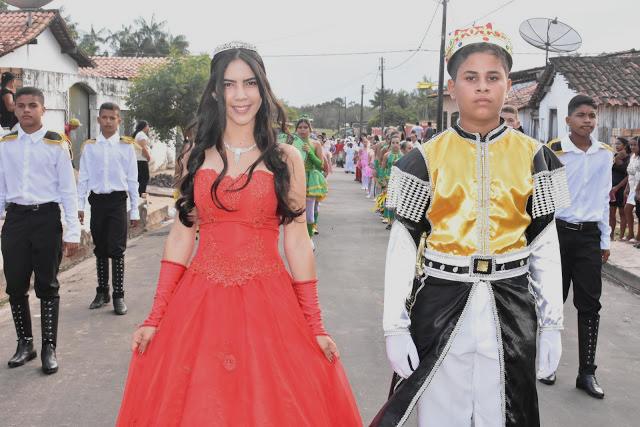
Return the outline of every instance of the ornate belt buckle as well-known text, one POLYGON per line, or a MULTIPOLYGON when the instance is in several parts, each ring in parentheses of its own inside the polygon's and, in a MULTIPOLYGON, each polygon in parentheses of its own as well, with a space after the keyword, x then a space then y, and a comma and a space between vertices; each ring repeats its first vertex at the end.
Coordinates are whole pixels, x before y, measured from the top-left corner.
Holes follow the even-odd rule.
POLYGON ((495 261, 493 257, 489 256, 471 256, 471 266, 470 270, 472 274, 482 276, 487 275, 491 275, 495 270, 495 261))

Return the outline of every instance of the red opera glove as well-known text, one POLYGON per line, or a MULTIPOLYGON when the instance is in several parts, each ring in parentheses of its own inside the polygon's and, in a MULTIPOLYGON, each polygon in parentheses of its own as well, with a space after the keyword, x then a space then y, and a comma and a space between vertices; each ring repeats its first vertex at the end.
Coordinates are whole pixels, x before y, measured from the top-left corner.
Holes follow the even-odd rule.
POLYGON ((157 287, 152 308, 147 318, 141 326, 148 326, 157 327, 162 319, 164 315, 169 302, 178 283, 186 270, 186 266, 181 264, 166 260, 162 260, 157 287))
POLYGON ((317 286, 318 280, 313 278, 313 280, 301 281, 293 281, 293 288, 298 300, 299 305, 307 322, 310 329, 315 336, 321 335, 328 336, 328 334, 325 330, 322 321, 322 317, 318 297, 317 286))

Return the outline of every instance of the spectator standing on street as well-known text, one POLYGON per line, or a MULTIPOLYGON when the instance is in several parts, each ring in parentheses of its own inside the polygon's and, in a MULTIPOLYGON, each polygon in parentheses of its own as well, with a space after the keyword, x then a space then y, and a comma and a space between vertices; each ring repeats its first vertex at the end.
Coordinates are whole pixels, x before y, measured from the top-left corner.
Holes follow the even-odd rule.
POLYGON ((14 74, 10 72, 3 72, 0 81, 0 123, 1 127, 13 130, 13 128, 18 122, 15 112, 15 108, 16 78, 14 74))
POLYGON ((629 163, 631 150, 627 138, 618 137, 614 146, 615 150, 614 163, 612 167, 612 188, 610 192, 609 213, 609 224, 611 228, 611 240, 613 240, 617 223, 616 213, 618 213, 620 222, 620 234, 621 240, 625 235, 627 224, 626 217, 624 213, 624 208, 626 200, 625 195, 628 179, 627 167, 629 163))
POLYGON ((432 122, 428 122, 427 124, 427 128, 425 131, 425 141, 427 141, 433 137, 436 133, 436 129, 433 128, 432 122))
POLYGON ((59 370, 56 356, 60 285, 57 278, 60 262, 64 252, 70 257, 77 250, 81 232, 77 217, 77 197, 75 177, 64 135, 43 128, 42 117, 45 111, 43 92, 36 88, 24 87, 17 91, 15 112, 19 122, 17 130, 0 139, 0 216, 6 211, 6 219, 2 229, 1 247, 4 263, 4 270, 11 309, 18 339, 17 350, 8 363, 9 368, 20 367, 37 356, 34 346, 28 293, 33 274, 36 297, 41 301, 42 354, 42 369, 45 374, 53 374, 59 370), (63 233, 61 221, 60 203, 64 207, 65 228, 63 233))
POLYGON ((504 119, 506 125, 514 129, 524 133, 524 129, 522 127, 520 122, 519 117, 518 109, 514 106, 506 104, 502 107, 501 114, 501 118, 504 119))
POLYGON ((136 144, 135 148, 138 172, 138 178, 139 188, 138 192, 141 197, 146 197, 146 189, 150 178, 149 165, 151 158, 149 133, 150 131, 149 125, 147 121, 141 120, 136 125, 136 127, 132 136, 135 140, 136 144))
POLYGON ((98 120, 100 131, 96 140, 90 139, 84 143, 80 161, 78 188, 79 211, 78 215, 80 222, 84 223, 84 210, 87 197, 91 208, 90 227, 95 249, 98 285, 96 291, 96 295, 89 308, 96 309, 110 303, 109 290, 109 258, 112 262, 113 307, 116 314, 123 315, 127 313, 127 307, 124 300, 124 279, 125 263, 124 254, 126 249, 128 229, 127 218, 127 195, 131 206, 130 216, 131 226, 135 227, 140 218, 138 208, 138 174, 136 156, 134 146, 135 142, 132 138, 121 137, 118 130, 121 122, 119 105, 111 103, 105 103, 100 106, 98 120))
POLYGON ((414 127, 412 128, 411 132, 412 134, 415 133, 416 137, 419 141, 422 141, 423 134, 424 130, 422 126, 421 126, 419 122, 416 122, 414 127))
POLYGON ((638 205, 637 194, 640 187, 640 142, 638 137, 631 139, 629 143, 631 154, 627 169, 628 179, 625 195, 626 203, 624 210, 628 232, 625 240, 632 244, 637 245, 640 240, 640 215, 638 219, 637 231, 634 236, 634 208, 638 212, 638 205))
MULTIPOLYGON (((600 299, 602 291, 602 265, 607 262, 610 254, 610 229, 608 221, 609 203, 609 193, 611 189, 613 156, 612 150, 608 145, 598 141, 591 136, 597 122, 597 105, 593 99, 585 95, 577 95, 569 101, 567 122, 571 132, 560 140, 551 141, 548 145, 565 165, 572 205, 557 211, 555 216, 560 246, 563 286, 563 298, 566 303, 570 287, 573 286, 573 302, 578 312, 578 331, 579 365, 576 387, 583 390, 592 397, 603 399, 604 393, 595 376, 596 367, 595 360, 601 305, 600 299)), ((545 378, 541 378, 541 382, 551 385, 555 382, 555 373, 545 378)))

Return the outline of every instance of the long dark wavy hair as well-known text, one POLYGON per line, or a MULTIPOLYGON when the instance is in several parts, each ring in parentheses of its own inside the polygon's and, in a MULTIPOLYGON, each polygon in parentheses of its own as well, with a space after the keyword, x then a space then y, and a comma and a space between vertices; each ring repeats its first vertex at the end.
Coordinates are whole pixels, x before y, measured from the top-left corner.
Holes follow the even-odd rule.
POLYGON ((143 120, 139 120, 136 125, 133 133, 132 136, 134 138, 142 131, 149 125, 147 121, 143 120))
POLYGON ((296 209, 292 207, 289 195, 290 183, 290 174, 284 153, 277 141, 278 127, 282 132, 286 132, 286 113, 273 93, 266 76, 265 68, 262 58, 253 50, 238 48, 221 52, 215 55, 211 63, 211 74, 198 108, 195 127, 195 137, 191 149, 184 150, 177 162, 181 165, 187 155, 186 172, 179 182, 180 196, 176 203, 180 221, 187 227, 194 226, 188 214, 195 208, 194 193, 194 181, 196 173, 205 161, 205 151, 210 148, 215 148, 223 161, 223 168, 213 183, 211 189, 211 197, 216 207, 229 211, 218 198, 218 187, 228 171, 228 161, 222 138, 226 127, 226 111, 224 95, 224 73, 230 63, 237 59, 244 61, 252 70, 257 81, 262 101, 255 120, 254 137, 261 154, 255 162, 248 168, 247 179, 242 186, 228 191, 239 191, 248 185, 251 180, 256 167, 263 161, 268 170, 273 173, 277 200, 277 213, 281 224, 288 224, 305 212, 304 208, 296 209))

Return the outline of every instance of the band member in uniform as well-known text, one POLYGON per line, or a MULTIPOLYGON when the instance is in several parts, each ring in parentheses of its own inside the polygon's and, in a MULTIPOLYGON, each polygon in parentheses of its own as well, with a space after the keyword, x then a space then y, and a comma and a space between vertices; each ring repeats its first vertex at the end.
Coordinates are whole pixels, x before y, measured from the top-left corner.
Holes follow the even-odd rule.
POLYGON ((544 375, 556 370, 561 353, 560 330, 563 326, 562 282, 558 237, 553 219, 555 210, 569 203, 567 184, 563 166, 549 148, 506 125, 499 114, 511 85, 508 77, 512 62, 510 38, 489 24, 455 31, 447 49, 448 88, 461 113, 458 123, 410 152, 394 166, 388 188, 387 206, 396 209, 386 260, 384 315, 383 319, 387 356, 396 374, 389 399, 372 422, 372 426, 395 426, 404 424, 417 404, 419 426, 540 426, 536 385, 536 339, 540 341, 538 369, 544 375))
POLYGON ((98 120, 100 132, 96 140, 87 140, 83 146, 78 183, 79 213, 80 222, 84 223, 84 212, 87 195, 91 210, 90 229, 95 246, 94 253, 96 257, 98 287, 96 295, 89 309, 97 309, 110 302, 109 291, 109 257, 112 262, 113 306, 116 314, 123 315, 127 313, 127 307, 124 300, 124 253, 126 249, 128 228, 127 209, 127 194, 130 202, 130 214, 131 226, 135 227, 140 217, 138 207, 138 175, 137 162, 133 139, 120 136, 119 131, 121 120, 119 107, 112 103, 101 104, 98 120))
POLYGON ((34 348, 28 294, 30 279, 33 274, 35 292, 41 303, 42 350, 41 355, 43 372, 53 375, 58 369, 56 354, 59 305, 59 284, 57 275, 63 252, 70 256, 76 251, 80 240, 80 225, 77 219, 77 196, 75 179, 67 144, 63 136, 55 132, 47 131, 42 124, 42 117, 45 111, 43 92, 36 88, 24 87, 17 91, 15 112, 19 122, 17 130, 0 139, 0 215, 6 211, 6 218, 2 229, 1 244, 7 289, 18 340, 17 350, 8 363, 10 368, 21 366, 38 356, 34 348), (66 228, 63 233, 59 203, 63 205, 66 228))
MULTIPOLYGON (((549 142, 549 147, 554 151, 566 168, 572 205, 555 213, 561 252, 564 298, 565 302, 570 288, 573 284, 573 302, 578 312, 579 368, 575 386, 596 398, 604 398, 604 392, 595 378, 595 358, 601 306, 602 280, 601 275, 602 265, 607 262, 610 252, 609 197, 612 179, 613 150, 606 144, 600 142, 591 136, 597 124, 597 105, 593 99, 584 95, 576 95, 569 103, 566 121, 570 129, 570 134, 561 139, 549 142)), ((541 378, 541 382, 550 385, 555 382, 555 372, 548 377, 541 378)))

